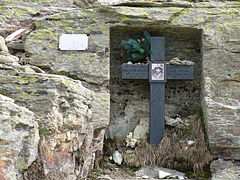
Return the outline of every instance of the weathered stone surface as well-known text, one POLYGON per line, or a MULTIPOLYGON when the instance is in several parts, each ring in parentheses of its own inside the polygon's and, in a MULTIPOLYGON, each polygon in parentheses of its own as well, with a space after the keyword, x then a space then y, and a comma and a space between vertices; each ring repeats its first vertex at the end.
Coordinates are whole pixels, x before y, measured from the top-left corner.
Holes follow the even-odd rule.
POLYGON ((211 118, 209 122, 208 123, 208 133, 210 145, 212 149, 215 156, 218 156, 233 159, 240 159, 240 155, 238 147, 240 147, 239 135, 240 133, 240 128, 239 124, 240 114, 239 115, 240 106, 236 104, 237 105, 231 105, 223 103, 217 102, 209 98, 205 98, 205 102, 207 102, 208 106, 207 112, 211 118))
POLYGON ((1 35, 0 37, 0 63, 11 63, 18 62, 19 59, 16 57, 10 54, 9 55, 8 48, 5 44, 5 41, 3 37, 1 35))
MULTIPOLYGON (((35 6, 30 8, 31 7, 21 7, 19 3, 21 2, 16 2, 19 4, 14 8, 9 5, 11 4, 7 4, 7 6, 1 6, 0 9, 1 13, 0 18, 0 35, 6 37, 15 31, 22 28, 30 28, 32 24, 33 23, 31 23, 33 19, 32 15, 37 13, 39 9, 39 8, 35 6)), ((2 2, 1 0, 0 5, 2 5, 3 1, 2 2)))
POLYGON ((16 103, 26 107, 35 113, 38 122, 40 127, 39 130, 40 135, 43 139, 41 145, 41 153, 43 158, 44 172, 49 177, 54 171, 64 175, 63 179, 75 178, 80 177, 85 178, 94 161, 95 154, 97 151, 101 152, 102 150, 105 128, 107 124, 109 107, 107 103, 108 99, 108 93, 103 91, 98 92, 94 92, 82 86, 80 81, 76 81, 66 77, 57 75, 51 75, 39 73, 26 73, 22 70, 24 66, 3 65, 0 74, 0 83, 1 89, 0 93, 15 99, 16 103), (99 120, 106 120, 97 124, 93 122, 98 122, 95 118, 99 118, 99 120), (98 107, 106 107, 101 111, 97 110, 98 107), (76 162, 83 162, 80 164, 76 164, 76 162), (93 116, 92 111, 96 114, 93 116))
POLYGON ((95 6, 110 5, 120 4, 121 3, 127 2, 130 0, 110 0, 112 1, 106 0, 74 0, 74 4, 78 6, 78 7, 95 6))
POLYGON ((0 180, 16 180, 20 178, 21 173, 29 167, 33 161, 37 158, 38 154, 38 145, 39 141, 38 126, 34 113, 28 110, 27 108, 19 106, 15 104, 13 99, 7 97, 0 94, 0 139, 1 143, 0 148, 0 180))
POLYGON ((108 63, 109 51, 108 37, 109 29, 105 24, 105 22, 100 22, 101 16, 94 18, 89 17, 97 15, 89 11, 80 11, 80 10, 73 13, 67 13, 59 14, 55 16, 53 15, 46 20, 36 21, 37 30, 33 31, 27 38, 25 45, 25 50, 30 53, 29 62, 34 65, 42 67, 53 73, 66 75, 92 83, 102 85, 106 84, 109 78, 109 65, 108 63), (64 33, 71 34, 89 34, 89 47, 87 51, 59 51, 58 46, 59 36, 64 33), (81 21, 76 21, 77 18, 81 21))
POLYGON ((239 162, 229 161, 225 161, 220 159, 212 162, 211 167, 212 176, 212 180, 221 180, 225 179, 238 180, 240 176, 240 166, 239 162))
MULTIPOLYGON (((130 104, 130 102, 125 108, 125 112, 124 116, 120 116, 115 119, 114 122, 111 123, 109 129, 109 134, 111 138, 118 138, 123 137, 129 134, 129 132, 134 132, 134 129, 137 128, 145 128, 140 126, 143 125, 141 124, 147 125, 149 121, 148 117, 149 107, 147 101, 141 101, 143 102, 138 101, 134 101, 134 102, 130 104), (138 123, 136 120, 138 120, 139 119, 138 123)), ((142 132, 143 134, 139 135, 136 131, 133 138, 138 139, 139 136, 145 135, 146 132, 149 128, 145 127, 146 131, 142 132)))
POLYGON ((14 6, 16 5, 21 6, 25 6, 30 7, 29 9, 34 6, 35 7, 46 7, 50 6, 55 7, 74 7, 73 2, 73 0, 45 0, 41 1, 37 0, 28 0, 30 1, 21 0, 17 1, 17 2, 13 0, 2 0, 0 3, 1 6, 7 5, 11 6, 10 5, 14 6))
POLYGON ((132 2, 129 0, 91 0, 45 0, 40 2, 37 0, 31 0, 27 2, 23 0, 19 0, 17 4, 16 1, 12 0, 2 0, 0 3, 0 5, 16 5, 27 6, 31 6, 34 4, 37 6, 41 6, 46 7, 50 6, 55 7, 75 7, 74 4, 81 7, 95 6, 104 5, 112 5, 127 2, 132 2))
POLYGON ((20 40, 15 40, 17 41, 12 41, 8 43, 7 42, 7 46, 10 48, 8 49, 19 50, 25 50, 24 43, 24 42, 20 40))

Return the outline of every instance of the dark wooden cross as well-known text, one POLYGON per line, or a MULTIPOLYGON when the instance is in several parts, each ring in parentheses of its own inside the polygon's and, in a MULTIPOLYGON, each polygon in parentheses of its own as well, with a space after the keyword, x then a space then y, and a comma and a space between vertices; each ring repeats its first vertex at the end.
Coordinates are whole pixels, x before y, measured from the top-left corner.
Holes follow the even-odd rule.
POLYGON ((165 84, 166 80, 193 80, 193 66, 181 65, 175 65, 165 64, 164 60, 165 60, 164 54, 165 50, 165 37, 151 37, 151 53, 150 57, 151 63, 146 65, 142 64, 122 64, 122 79, 148 79, 150 83, 150 144, 156 145, 160 143, 164 135, 165 106, 165 84), (155 76, 154 68, 160 67, 160 72, 162 76, 155 76))

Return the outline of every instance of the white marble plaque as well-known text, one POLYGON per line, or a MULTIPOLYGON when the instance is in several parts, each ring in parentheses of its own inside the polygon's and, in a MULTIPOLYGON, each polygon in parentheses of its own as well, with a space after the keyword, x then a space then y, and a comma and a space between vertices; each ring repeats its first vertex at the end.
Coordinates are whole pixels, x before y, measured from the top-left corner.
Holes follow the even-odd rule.
POLYGON ((60 50, 87 50, 88 48, 88 36, 85 34, 62 34, 60 37, 59 42, 59 46, 60 50))

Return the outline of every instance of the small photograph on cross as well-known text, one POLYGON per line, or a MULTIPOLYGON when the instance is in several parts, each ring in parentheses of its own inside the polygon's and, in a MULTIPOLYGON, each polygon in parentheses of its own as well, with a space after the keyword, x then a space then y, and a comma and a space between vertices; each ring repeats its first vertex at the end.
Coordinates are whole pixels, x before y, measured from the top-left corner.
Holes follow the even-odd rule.
POLYGON ((166 81, 166 77, 165 73, 166 75, 165 69, 166 71, 165 66, 166 64, 163 62, 159 62, 157 63, 150 63, 150 75, 151 81, 157 81, 164 82, 166 81))

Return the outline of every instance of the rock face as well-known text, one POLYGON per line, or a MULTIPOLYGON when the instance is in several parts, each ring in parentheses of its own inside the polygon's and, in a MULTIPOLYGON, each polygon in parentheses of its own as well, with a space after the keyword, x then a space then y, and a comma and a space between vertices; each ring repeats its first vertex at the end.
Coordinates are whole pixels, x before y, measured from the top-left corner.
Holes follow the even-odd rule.
MULTIPOLYGON (((128 104, 124 109, 124 116, 119 115, 120 114, 122 110, 117 113, 111 114, 113 119, 113 123, 112 121, 109 128, 109 134, 111 138, 118 138, 126 136, 129 132, 133 132, 135 128, 138 129, 135 133, 137 137, 133 137, 138 139, 139 136, 144 137, 146 130, 147 132, 149 128, 144 125, 148 125, 149 120, 148 118, 149 106, 147 101, 138 101, 136 100, 132 103, 128 103, 128 104), (138 133, 142 133, 142 135, 138 135, 138 133), (143 131, 141 129, 147 129, 143 131)), ((114 111, 114 106, 113 109, 114 111)))
POLYGON ((42 139, 40 147, 43 166, 46 177, 53 178, 57 174, 64 179, 75 179, 78 177, 85 178, 93 164, 94 158, 97 151, 101 152, 103 143, 104 129, 108 122, 108 101, 107 103, 108 93, 100 92, 96 93, 83 87, 79 81, 75 81, 69 78, 63 76, 42 74, 43 73, 26 73, 22 71, 21 66, 2 65, 1 69, 6 69, 1 71, 0 79, 1 93, 13 98, 14 98, 17 104, 22 105, 26 107, 35 113, 36 119, 39 124, 39 132, 42 139))
POLYGON ((104 26, 105 22, 100 22, 102 17, 103 16, 95 17, 98 19, 92 19, 88 17, 96 15, 90 11, 80 11, 82 10, 71 13, 64 13, 53 16, 48 20, 40 20, 35 22, 37 29, 28 36, 25 43, 25 50, 31 55, 28 58, 29 63, 41 67, 48 72, 68 76, 91 83, 99 85, 106 85, 109 78, 109 65, 108 61, 109 55, 108 34, 109 30, 107 26, 104 26), (89 43, 87 51, 59 51, 58 46, 59 36, 64 33, 66 34, 73 33, 80 33, 89 34, 89 43), (82 19, 81 21, 77 21, 74 19, 82 19), (96 21, 100 21, 99 25, 96 21), (64 20, 66 18, 69 20, 64 20))
POLYGON ((38 145, 39 141, 38 126, 34 113, 30 111, 24 107, 19 106, 15 104, 13 99, 7 97, 0 94, 0 142, 1 140, 0 149, 0 180, 16 180, 20 178, 23 171, 27 169, 38 156, 38 145))
POLYGON ((74 4, 80 7, 91 6, 107 5, 113 5, 122 3, 130 1, 128 0, 110 0, 112 1, 106 0, 74 0, 74 4))
POLYGON ((222 160, 218 159, 220 160, 213 161, 211 165, 211 172, 213 173, 212 176, 212 180, 229 179, 234 180, 238 180, 240 176, 240 166, 239 162, 230 161, 226 161, 222 160))
POLYGON ((93 8, 88 5, 83 7, 76 6, 73 0, 47 0, 39 2, 35 0, 27 1, 4 0, 0 2, 0 35, 6 37, 17 29, 32 29, 31 33, 21 38, 19 42, 24 42, 18 50, 8 43, 11 54, 20 57, 20 61, 42 69, 49 73, 58 75, 46 74, 29 66, 9 65, 0 64, 0 93, 15 100, 16 105, 25 107, 33 112, 38 123, 41 136, 41 151, 45 176, 50 177, 57 172, 62 179, 74 179, 78 177, 85 178, 91 166, 97 151, 101 151, 104 133, 109 121, 109 113, 111 118, 109 133, 111 137, 118 137, 125 136, 136 129, 143 129, 142 122, 148 118, 149 96, 148 81, 122 81, 121 76, 121 65, 125 54, 120 45, 121 41, 147 29, 151 34, 166 37, 166 61, 176 57, 193 61, 195 65, 195 79, 191 82, 168 82, 166 86, 166 102, 169 107, 174 107, 169 117, 176 119, 177 115, 188 117, 200 105, 203 109, 207 133, 210 147, 215 157, 220 157, 228 159, 239 159, 240 150, 239 133, 240 106, 239 43, 240 29, 239 2, 214 2, 194 3, 183 1, 163 2, 151 0, 124 1, 124 5, 99 7, 99 3, 105 5, 109 3, 105 1, 87 1, 93 8), (89 47, 87 51, 62 51, 58 49, 59 36, 64 33, 89 34, 89 47), (111 95, 111 105, 109 100, 111 95))

